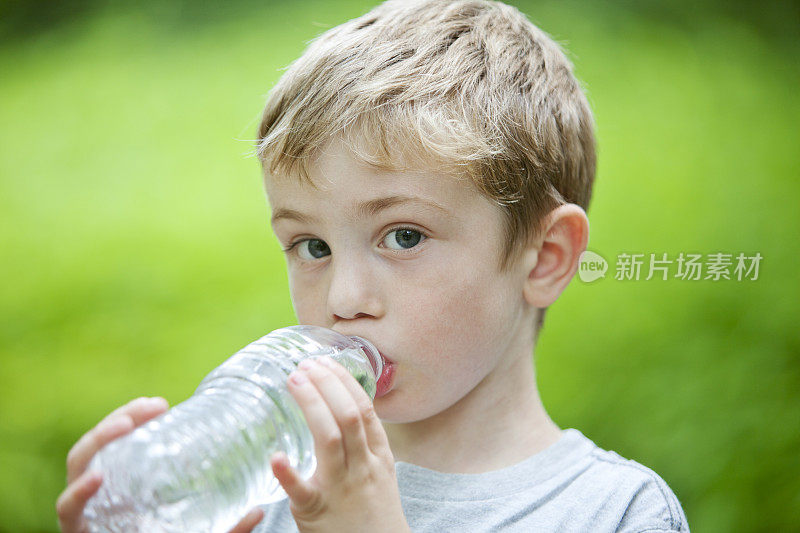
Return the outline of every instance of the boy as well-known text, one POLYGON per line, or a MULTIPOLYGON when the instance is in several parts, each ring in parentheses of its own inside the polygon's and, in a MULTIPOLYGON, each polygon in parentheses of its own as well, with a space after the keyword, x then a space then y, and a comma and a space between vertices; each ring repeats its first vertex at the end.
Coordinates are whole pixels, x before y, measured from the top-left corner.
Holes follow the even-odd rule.
MULTIPOLYGON (((592 114, 567 59, 556 44, 512 6, 482 0, 390 1, 319 36, 283 76, 271 93, 259 129, 257 152, 262 164, 274 231, 285 250, 292 302, 299 323, 323 326, 373 341, 389 363, 373 403, 345 369, 330 360, 293 372, 288 384, 314 435, 317 469, 309 480, 300 479, 281 453, 272 457, 273 472, 290 497, 247 515, 234 531, 378 532, 489 531, 689 531, 686 518, 676 496, 652 470, 598 447, 576 429, 560 429, 548 416, 538 396, 532 354, 545 312, 571 281, 588 240, 587 210, 596 169, 592 114)), ((58 500, 62 528, 78 531, 77 510, 96 488, 96 481, 75 481, 58 500)), ((90 439, 101 443, 166 409, 161 406, 130 408, 120 428, 90 439)), ((71 452, 71 479, 76 479, 95 449, 80 441, 71 452)))

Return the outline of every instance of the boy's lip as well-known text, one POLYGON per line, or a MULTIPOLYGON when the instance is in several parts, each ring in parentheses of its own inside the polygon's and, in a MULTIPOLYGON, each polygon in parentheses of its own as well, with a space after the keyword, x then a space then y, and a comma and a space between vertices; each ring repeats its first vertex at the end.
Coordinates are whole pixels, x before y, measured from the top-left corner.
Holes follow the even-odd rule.
POLYGON ((384 359, 384 363, 383 370, 376 384, 376 390, 375 397, 376 399, 385 395, 392 389, 394 383, 395 363, 391 361, 381 353, 381 355, 384 359))
POLYGON ((384 352, 378 348, 378 352, 383 360, 383 370, 376 383, 376 392, 375 397, 376 399, 388 393, 392 389, 393 385, 395 368, 396 363, 386 356, 384 352))

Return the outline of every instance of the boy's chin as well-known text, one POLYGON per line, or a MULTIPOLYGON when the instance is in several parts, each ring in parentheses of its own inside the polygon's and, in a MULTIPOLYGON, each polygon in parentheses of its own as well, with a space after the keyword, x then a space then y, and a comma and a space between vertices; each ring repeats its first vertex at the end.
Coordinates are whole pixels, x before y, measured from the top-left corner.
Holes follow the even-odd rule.
POLYGON ((375 412, 382 423, 397 424, 413 421, 413 413, 407 407, 402 405, 402 402, 395 401, 397 397, 396 391, 391 390, 383 396, 374 398, 373 405, 375 412))
POLYGON ((374 409, 381 422, 387 424, 404 424, 416 422, 427 418, 427 416, 420 416, 420 410, 409 405, 409 401, 405 401, 402 397, 402 391, 390 391, 385 396, 375 399, 373 402, 374 409))

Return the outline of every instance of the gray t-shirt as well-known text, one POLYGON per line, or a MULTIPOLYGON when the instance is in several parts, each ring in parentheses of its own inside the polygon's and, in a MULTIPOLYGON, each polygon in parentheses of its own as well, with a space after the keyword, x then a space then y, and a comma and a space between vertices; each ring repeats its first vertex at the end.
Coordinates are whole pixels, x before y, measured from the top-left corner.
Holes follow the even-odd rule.
MULTIPOLYGON (((617 532, 630 533, 678 531, 689 532, 687 520, 678 499, 661 477, 647 467, 600 448, 575 428, 562 429, 562 438, 548 448, 514 465, 498 470, 476 474, 460 474, 444 473, 396 460, 396 471, 404 514, 413 533, 480 532, 617 532)), ((298 532, 286 499, 262 506, 266 514, 254 532, 298 532)))

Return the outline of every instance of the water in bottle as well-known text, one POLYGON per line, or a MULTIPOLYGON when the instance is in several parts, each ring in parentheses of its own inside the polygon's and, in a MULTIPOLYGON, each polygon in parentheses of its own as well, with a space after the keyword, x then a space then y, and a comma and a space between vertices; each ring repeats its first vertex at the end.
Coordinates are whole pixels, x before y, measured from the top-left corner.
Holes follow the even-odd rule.
POLYGON ((377 379, 381 376, 384 363, 378 350, 367 340, 356 336, 345 336, 329 329, 316 326, 302 325, 278 329, 243 348, 206 376, 191 397, 126 435, 109 443, 95 454, 88 468, 104 473, 100 488, 87 503, 84 512, 91 532, 145 532, 150 533, 227 532, 254 506, 274 502, 287 496, 272 472, 269 458, 277 451, 285 451, 291 465, 307 480, 316 468, 312 436, 300 408, 286 386, 287 377, 302 359, 327 355, 344 366, 362 386, 372 400, 375 396, 377 379))

